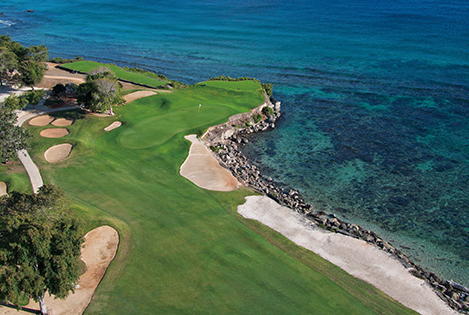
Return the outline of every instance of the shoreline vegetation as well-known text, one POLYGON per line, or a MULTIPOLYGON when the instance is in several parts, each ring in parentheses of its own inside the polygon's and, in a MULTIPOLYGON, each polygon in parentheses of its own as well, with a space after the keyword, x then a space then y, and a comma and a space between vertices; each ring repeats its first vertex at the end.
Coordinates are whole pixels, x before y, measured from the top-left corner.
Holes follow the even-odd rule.
MULTIPOLYGON (((220 163, 226 167, 243 185, 270 198, 302 215, 316 226, 337 233, 350 237, 362 239, 399 259, 402 264, 413 271, 414 276, 424 279, 434 290, 438 296, 454 309, 462 312, 469 310, 469 301, 465 301, 469 291, 465 288, 450 281, 443 280, 433 273, 427 271, 410 261, 405 254, 381 239, 373 232, 364 230, 360 227, 337 219, 334 215, 321 212, 315 212, 312 206, 307 204, 296 190, 280 188, 275 185, 274 180, 270 178, 266 180, 255 166, 250 163, 242 153, 241 145, 247 142, 246 135, 255 132, 264 131, 275 127, 275 123, 281 116, 281 104, 272 100, 272 85, 262 83, 255 79, 249 78, 240 78, 236 79, 224 76, 219 76, 191 86, 195 88, 203 88, 207 86, 211 88, 217 88, 217 81, 224 82, 243 82, 249 80, 259 83, 265 94, 265 103, 253 109, 247 113, 242 113, 230 116, 226 123, 209 127, 200 138, 206 142, 220 163)), ((123 69, 113 65, 104 65, 117 67, 124 72, 124 79, 116 73, 120 80, 149 88, 178 89, 188 88, 177 81, 172 81, 163 76, 156 74, 152 77, 144 70, 132 68, 123 69), (129 80, 128 73, 147 77, 153 80, 139 79, 135 82, 129 80)), ((80 60, 58 68, 73 72, 86 73, 87 68, 92 62, 80 60)))

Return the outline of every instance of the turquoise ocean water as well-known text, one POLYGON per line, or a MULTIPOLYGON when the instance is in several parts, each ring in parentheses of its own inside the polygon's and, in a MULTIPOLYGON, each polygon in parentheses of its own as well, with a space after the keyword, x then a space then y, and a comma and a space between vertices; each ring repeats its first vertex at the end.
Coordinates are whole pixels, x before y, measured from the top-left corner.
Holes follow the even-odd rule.
POLYGON ((281 1, 168 1, 77 0, 72 2, 53 0, 34 1, 30 0, 2 1, 0 5, 0 34, 6 34, 25 45, 47 44, 51 56, 78 57, 149 69, 190 84, 218 75, 249 76, 275 84, 275 98, 282 101, 284 115, 275 130, 254 136, 244 150, 259 166, 264 174, 287 186, 299 189, 309 202, 321 209, 376 231, 422 265, 445 277, 469 286, 469 1, 461 0, 331 1, 327 0, 281 1))

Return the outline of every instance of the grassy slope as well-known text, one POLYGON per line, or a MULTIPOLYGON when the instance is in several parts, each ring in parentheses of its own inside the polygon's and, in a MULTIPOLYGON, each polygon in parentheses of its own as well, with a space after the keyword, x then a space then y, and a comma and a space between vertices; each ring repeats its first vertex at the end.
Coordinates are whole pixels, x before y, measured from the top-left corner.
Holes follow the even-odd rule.
POLYGON ((130 81, 151 86, 156 88, 166 84, 169 82, 149 77, 142 74, 126 71, 119 67, 113 65, 98 63, 98 62, 83 60, 78 62, 63 64, 62 67, 69 69, 83 72, 87 73, 92 70, 102 66, 110 68, 115 74, 119 78, 130 81))
POLYGON ((169 94, 160 94, 136 101, 115 110, 125 125, 107 134, 102 129, 117 118, 100 118, 75 112, 56 114, 62 116, 75 116, 77 122, 69 127, 70 135, 59 139, 45 139, 38 136, 43 127, 29 127, 36 138, 31 153, 42 172, 45 182, 55 184, 64 189, 75 205, 78 213, 86 219, 90 229, 104 223, 118 228, 121 239, 118 255, 98 288, 86 314, 276 314, 375 314, 372 310, 382 314, 412 314, 370 286, 357 280, 311 253, 300 248, 273 231, 253 221, 245 220, 235 213, 236 205, 242 203, 243 197, 253 193, 246 189, 228 193, 217 193, 200 189, 179 175, 179 168, 188 153, 189 143, 183 139, 183 134, 202 133, 208 126, 225 121, 229 116, 263 102, 262 94, 233 89, 223 90, 206 86, 197 86, 169 94), (67 141, 75 145, 72 156, 63 162, 53 165, 44 162, 43 153, 49 146, 67 141))
POLYGON ((15 191, 20 191, 26 193, 32 193, 32 187, 30 183, 30 180, 23 166, 18 159, 15 159, 12 164, 4 165, 0 164, 0 181, 7 183, 7 188, 8 192, 15 191))

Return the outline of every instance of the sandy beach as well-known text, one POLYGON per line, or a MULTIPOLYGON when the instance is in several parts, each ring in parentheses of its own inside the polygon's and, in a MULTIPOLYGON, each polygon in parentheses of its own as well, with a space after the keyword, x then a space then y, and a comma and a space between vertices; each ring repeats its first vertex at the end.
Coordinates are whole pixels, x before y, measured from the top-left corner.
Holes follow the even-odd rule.
POLYGON ((238 207, 238 213, 246 218, 256 220, 280 233, 302 247, 312 251, 341 268, 350 274, 371 284, 404 305, 424 315, 459 314, 447 306, 424 281, 415 277, 397 260, 387 253, 363 241, 337 233, 333 233, 317 227, 312 227, 310 222, 288 208, 281 206, 271 199, 265 196, 246 196, 246 203, 238 207))

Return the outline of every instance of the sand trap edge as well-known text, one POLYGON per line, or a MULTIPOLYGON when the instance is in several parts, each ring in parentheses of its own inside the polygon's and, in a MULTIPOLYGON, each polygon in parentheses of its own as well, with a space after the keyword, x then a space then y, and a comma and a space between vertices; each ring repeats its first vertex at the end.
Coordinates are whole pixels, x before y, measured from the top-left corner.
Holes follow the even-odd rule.
POLYGON ((226 169, 219 164, 202 141, 198 138, 196 134, 184 136, 184 138, 192 143, 187 158, 180 167, 180 175, 184 177, 199 187, 204 189, 216 191, 233 191, 239 188, 240 184, 236 178, 226 169))
POLYGON ((48 115, 42 115, 33 118, 29 121, 29 125, 34 126, 45 126, 54 121, 55 119, 56 118, 48 115))
POLYGON ((56 118, 51 124, 55 126, 62 127, 68 126, 72 125, 75 121, 74 119, 60 118, 56 118))
POLYGON ((4 196, 4 195, 8 196, 7 191, 7 186, 5 182, 0 182, 0 196, 4 196))
POLYGON ((59 162, 63 160, 69 156, 73 148, 72 144, 67 143, 63 143, 63 144, 56 145, 51 147, 45 151, 44 156, 45 160, 50 163, 55 163, 59 162))
POLYGON ((66 136, 70 133, 68 129, 64 128, 48 128, 50 129, 45 129, 40 132, 40 136, 44 137, 45 138, 60 138, 66 136))
POLYGON ((103 129, 106 131, 110 131, 115 129, 123 125, 123 123, 119 121, 116 121, 112 123, 108 126, 103 129))

